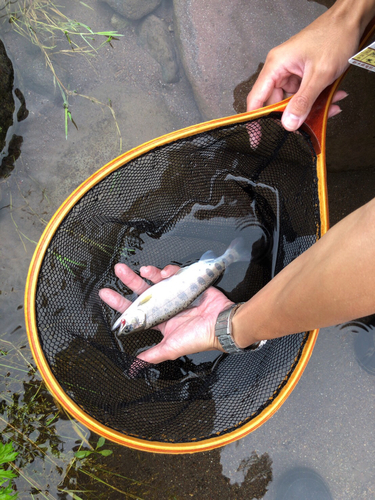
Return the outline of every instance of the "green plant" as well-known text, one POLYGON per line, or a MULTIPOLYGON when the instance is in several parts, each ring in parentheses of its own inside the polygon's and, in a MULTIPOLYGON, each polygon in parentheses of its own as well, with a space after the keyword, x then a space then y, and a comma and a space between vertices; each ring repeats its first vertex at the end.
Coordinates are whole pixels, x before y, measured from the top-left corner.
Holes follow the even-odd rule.
POLYGON ((13 500, 17 498, 17 493, 15 493, 11 486, 11 480, 18 476, 10 470, 6 470, 1 466, 4 464, 11 464, 18 454, 19 453, 14 451, 12 441, 5 444, 0 441, 0 500, 13 500), (4 486, 4 485, 8 480, 9 482, 4 486))
POLYGON ((105 441, 104 437, 90 439, 90 432, 83 426, 68 415, 53 398, 42 381, 38 378, 36 370, 27 359, 27 353, 23 349, 23 338, 18 345, 8 341, 4 333, 0 335, 0 372, 7 373, 0 392, 0 426, 2 439, 8 443, 5 448, 0 439, 0 500, 15 500, 10 482, 15 477, 19 477, 17 484, 22 498, 42 498, 47 500, 56 498, 51 491, 56 486, 58 498, 80 500, 91 497, 94 492, 97 499, 108 499, 111 492, 119 498, 139 500, 143 498, 142 491, 149 489, 152 485, 113 471, 113 460, 112 453, 118 453, 118 448, 114 445, 104 447, 105 441), (9 464, 12 470, 5 470, 5 478, 2 474, 1 463, 9 464), (69 425, 64 427, 68 433, 62 432, 59 423, 69 420, 69 425), (55 478, 55 483, 50 485, 51 478, 55 478), (17 463, 12 463, 17 455, 17 463))
MULTIPOLYGON (((4 7, 6 11, 0 18, 7 18, 16 32, 30 40, 32 44, 39 48, 45 60, 47 67, 51 70, 55 84, 59 89, 63 98, 65 135, 68 136, 68 118, 76 128, 77 126, 72 117, 68 101, 68 96, 77 96, 87 99, 96 104, 109 109, 114 120, 120 144, 120 152, 122 148, 121 135, 114 111, 110 101, 106 104, 92 97, 68 89, 56 72, 53 59, 57 54, 93 56, 102 47, 108 44, 112 47, 112 42, 122 35, 114 31, 94 31, 86 24, 72 19, 65 15, 55 4, 52 0, 19 0, 16 11, 12 11, 13 3, 9 1, 4 7), (68 43, 67 48, 61 42, 63 40, 68 43)), ((80 2, 84 6, 91 9, 87 4, 80 2)))
POLYGON ((104 444, 105 443, 105 439, 104 437, 100 437, 95 448, 96 449, 86 450, 80 450, 76 452, 75 453, 75 457, 79 459, 83 459, 91 455, 92 454, 98 454, 106 457, 107 456, 111 455, 113 453, 112 450, 99 450, 104 444))

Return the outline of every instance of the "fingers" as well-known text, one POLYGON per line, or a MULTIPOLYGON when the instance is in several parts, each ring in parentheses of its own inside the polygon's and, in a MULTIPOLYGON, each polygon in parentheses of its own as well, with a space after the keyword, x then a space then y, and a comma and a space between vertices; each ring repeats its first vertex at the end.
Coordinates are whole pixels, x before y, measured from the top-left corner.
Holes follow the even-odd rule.
POLYGON ((165 343, 161 342, 153 347, 143 352, 139 355, 137 357, 142 360, 149 363, 156 364, 160 363, 167 360, 171 360, 175 359, 180 356, 176 355, 168 349, 166 348, 165 343))
POLYGON ((270 105, 275 104, 283 100, 284 98, 284 92, 282 88, 275 88, 271 93, 271 94, 265 103, 266 106, 270 105))
POLYGON ((272 95, 274 90, 276 86, 272 78, 266 76, 264 69, 263 69, 260 74, 251 91, 247 97, 247 111, 251 111, 263 107, 264 105, 272 95))
POLYGON ((118 278, 129 288, 138 295, 139 295, 149 288, 149 285, 139 276, 127 266, 120 263, 115 265, 115 273, 118 278))
MULTIPOLYGON (((149 285, 139 276, 135 273, 126 265, 121 263, 115 265, 115 274, 125 285, 138 295, 139 295, 149 288, 149 285)), ((123 313, 128 308, 131 303, 130 301, 115 291, 107 288, 104 288, 99 291, 99 297, 112 308, 121 313, 123 313)))
POLYGON ((332 99, 332 103, 329 109, 328 116, 328 118, 330 118, 337 115, 342 111, 340 107, 333 103, 336 103, 347 97, 348 95, 345 91, 341 90, 337 91, 336 91, 332 99))
POLYGON ((121 313, 123 313, 129 306, 131 302, 125 298, 115 291, 107 288, 102 288, 104 289, 99 290, 99 295, 102 300, 106 303, 113 309, 121 313))
MULTIPOLYGON (((115 265, 115 274, 125 285, 138 295, 142 294, 146 290, 151 286, 142 278, 148 279, 154 283, 157 283, 164 279, 169 277, 176 273, 180 268, 177 266, 170 265, 161 270, 153 266, 144 266, 140 269, 142 277, 139 276, 126 265, 120 263, 115 265)), ((112 308, 119 312, 123 313, 128 308, 131 303, 130 301, 122 296, 117 292, 108 288, 104 288, 99 291, 99 297, 112 308)))
POLYGON ((280 51, 274 49, 269 53, 265 64, 247 98, 247 111, 251 111, 262 107, 265 105, 269 105, 277 103, 285 98, 284 93, 294 94, 300 88, 301 76, 288 69, 285 63, 285 55, 278 55, 280 51))
POLYGON ((337 115, 342 111, 340 107, 336 105, 331 105, 328 112, 328 118, 330 118, 337 115))
POLYGON ((180 270, 180 267, 173 265, 167 265, 162 271, 154 266, 145 266, 141 267, 140 272, 142 277, 151 281, 154 283, 157 283, 175 274, 180 270))
POLYGON ((347 92, 346 92, 342 90, 339 90, 335 92, 332 99, 332 103, 334 103, 338 102, 343 99, 347 97, 348 96, 347 92))
POLYGON ((316 81, 318 79, 312 80, 310 76, 306 74, 301 82, 301 86, 297 93, 290 100, 282 116, 282 123, 285 129, 291 131, 297 130, 305 120, 310 112, 312 106, 324 87, 322 87, 321 83, 316 81))
POLYGON ((256 121, 249 122, 246 126, 249 136, 250 145, 253 150, 256 150, 260 144, 262 136, 262 128, 260 123, 256 121))
MULTIPOLYGON (((283 114, 282 119, 282 124, 287 130, 294 131, 298 129, 305 120, 310 112, 313 105, 322 90, 321 85, 315 85, 314 87, 308 88, 301 88, 290 101, 283 114)), ((333 96, 332 102, 335 103, 343 99, 348 95, 345 91, 339 90, 333 96)), ((330 118, 342 112, 339 106, 332 104, 329 110, 328 117, 330 118)))

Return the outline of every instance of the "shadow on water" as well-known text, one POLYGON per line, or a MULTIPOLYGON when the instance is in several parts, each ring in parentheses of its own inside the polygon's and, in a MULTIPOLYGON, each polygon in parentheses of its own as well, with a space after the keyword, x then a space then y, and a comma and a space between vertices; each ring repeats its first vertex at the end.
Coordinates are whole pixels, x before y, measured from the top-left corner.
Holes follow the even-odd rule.
POLYGON ((21 153, 21 147, 23 140, 22 136, 16 134, 17 127, 17 123, 27 118, 29 112, 27 110, 24 96, 19 88, 14 88, 14 72, 12 63, 7 54, 4 45, 0 40, 0 121, 1 125, 0 130, 0 157, 1 161, 0 170, 0 181, 8 177, 14 168, 15 163, 21 153))

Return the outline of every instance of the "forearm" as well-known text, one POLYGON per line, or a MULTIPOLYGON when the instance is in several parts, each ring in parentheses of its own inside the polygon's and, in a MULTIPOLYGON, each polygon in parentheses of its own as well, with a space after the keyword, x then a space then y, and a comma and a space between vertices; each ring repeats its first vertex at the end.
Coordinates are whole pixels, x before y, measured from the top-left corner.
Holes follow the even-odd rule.
POLYGON ((351 24, 354 26, 359 26, 360 32, 362 34, 368 24, 375 15, 375 0, 337 0, 329 10, 330 14, 335 16, 341 21, 351 24))
POLYGON ((348 216, 332 228, 314 245, 285 268, 270 282, 238 310, 233 319, 233 337, 238 347, 245 347, 258 340, 269 339, 344 322, 352 319, 375 313, 375 199, 348 216))

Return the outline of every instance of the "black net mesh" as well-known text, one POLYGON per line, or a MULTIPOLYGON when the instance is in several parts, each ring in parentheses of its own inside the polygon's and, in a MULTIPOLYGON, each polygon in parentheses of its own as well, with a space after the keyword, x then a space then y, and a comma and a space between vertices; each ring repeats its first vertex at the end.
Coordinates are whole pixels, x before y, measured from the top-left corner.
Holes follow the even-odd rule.
POLYGON ((295 369, 308 336, 306 332, 270 341, 261 350, 238 355, 225 355, 217 352, 203 353, 156 365, 134 359, 140 352, 160 341, 160 332, 150 330, 119 338, 110 329, 117 315, 98 298, 98 289, 109 286, 131 297, 130 291, 114 276, 114 264, 124 262, 137 272, 141 265, 153 264, 161 268, 170 263, 189 266, 210 248, 218 255, 224 252, 232 240, 240 235, 252 252, 251 263, 233 263, 217 285, 234 302, 246 301, 293 259, 313 244, 320 235, 319 202, 317 191, 316 158, 307 136, 285 131, 276 115, 241 124, 223 127, 159 147, 129 162, 110 174, 84 194, 59 226, 46 252, 38 278, 36 308, 39 340, 52 372, 66 393, 89 415, 104 425, 126 435, 152 441, 181 443, 205 439, 231 432, 256 416, 274 400, 295 369))

